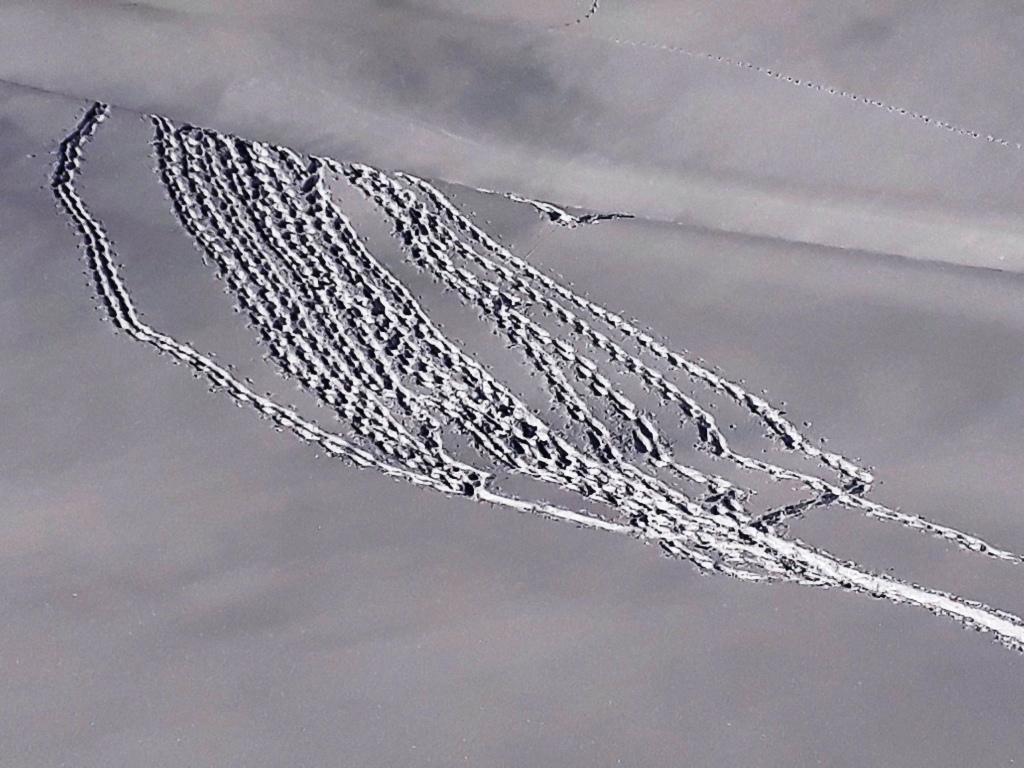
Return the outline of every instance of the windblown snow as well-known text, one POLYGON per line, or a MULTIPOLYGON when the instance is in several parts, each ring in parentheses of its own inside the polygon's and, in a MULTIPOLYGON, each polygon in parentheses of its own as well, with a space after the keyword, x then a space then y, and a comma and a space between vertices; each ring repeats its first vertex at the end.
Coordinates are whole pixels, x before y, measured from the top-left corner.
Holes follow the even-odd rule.
MULTIPOLYGON (((459 207, 437 184, 406 174, 296 152, 152 116, 155 164, 176 217, 217 272, 283 376, 298 383, 333 415, 329 428, 255 391, 232 371, 144 322, 122 277, 107 233, 76 191, 85 145, 111 112, 96 102, 60 146, 51 188, 81 236, 95 289, 116 328, 186 364, 218 390, 341 460, 437 491, 655 542, 670 556, 687 560, 700 569, 751 581, 781 580, 839 588, 921 607, 987 633, 1009 648, 1024 650, 1024 620, 992 607, 868 571, 786 535, 785 520, 817 505, 838 505, 924 532, 1001 560, 1020 564, 1021 556, 991 546, 972 535, 869 501, 873 475, 853 461, 818 447, 767 400, 665 344, 627 318, 600 306, 515 254, 459 207), (411 288, 368 247, 343 209, 332 183, 338 179, 363 195, 386 220, 410 264, 445 287, 447 298, 473 309, 544 387, 552 408, 542 411, 441 327, 411 288), (726 399, 762 426, 765 438, 803 460, 800 471, 733 448, 703 398, 689 393, 679 379, 696 384, 698 391, 726 399), (757 509, 753 480, 786 482, 803 489, 800 501, 774 510, 757 509), (683 455, 666 435, 683 424, 694 430, 696 455, 713 458, 718 474, 683 455), (577 508, 515 493, 516 477, 580 500, 577 508)), ((553 223, 575 227, 622 215, 572 214, 553 204, 500 192, 511 201, 531 205, 553 223)))

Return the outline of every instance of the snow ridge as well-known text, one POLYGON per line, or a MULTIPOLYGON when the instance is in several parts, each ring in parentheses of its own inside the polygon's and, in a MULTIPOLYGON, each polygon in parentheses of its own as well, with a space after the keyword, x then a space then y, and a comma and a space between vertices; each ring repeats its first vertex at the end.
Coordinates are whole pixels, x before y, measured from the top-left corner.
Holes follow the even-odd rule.
POLYGON ((551 223, 568 228, 575 228, 582 225, 617 219, 632 219, 634 215, 626 213, 592 213, 580 215, 575 215, 549 202, 524 197, 511 192, 505 192, 482 188, 473 188, 478 192, 491 195, 497 195, 518 203, 529 205, 535 209, 551 223))

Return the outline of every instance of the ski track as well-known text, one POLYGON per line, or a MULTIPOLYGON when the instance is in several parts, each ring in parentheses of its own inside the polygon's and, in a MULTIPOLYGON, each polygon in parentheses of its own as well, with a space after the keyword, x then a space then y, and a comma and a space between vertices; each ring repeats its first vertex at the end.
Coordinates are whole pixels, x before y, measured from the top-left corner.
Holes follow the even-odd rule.
MULTIPOLYGON (((339 435, 255 392, 207 356, 142 322, 119 272, 109 238, 75 191, 84 145, 109 115, 109 108, 97 102, 61 144, 52 179, 52 191, 79 233, 96 292, 116 328, 185 364, 217 390, 338 458, 426 488, 658 543, 667 554, 692 562, 700 569, 750 581, 781 580, 845 589, 927 609, 989 634, 1007 647, 1024 651, 1024 622, 1014 615, 946 593, 875 574, 780 533, 786 521, 819 506, 840 505, 895 522, 1006 561, 1021 562, 1021 556, 991 547, 975 536, 873 503, 865 497, 874 477, 849 459, 817 448, 768 402, 659 342, 636 325, 570 290, 504 248, 424 178, 318 157, 152 117, 155 166, 179 222, 212 266, 283 376, 298 383, 345 425, 351 436, 339 435), (541 378, 553 404, 581 434, 559 433, 431 321, 414 294, 364 245, 329 184, 333 174, 367 197, 390 223, 410 262, 472 308, 541 378), (687 466, 674 455, 651 416, 613 382, 620 376, 632 377, 699 431, 698 448, 749 475, 796 482, 810 497, 762 514, 747 510, 753 495, 737 482, 687 466), (818 462, 826 477, 799 472, 735 453, 708 411, 665 377, 672 367, 743 407, 782 446, 818 462), (607 507, 616 520, 508 495, 498 487, 507 474, 519 474, 607 507), (444 445, 454 430, 468 439, 476 460, 455 456, 444 445), (541 326, 528 309, 558 323, 555 333, 541 326), (642 352, 633 355, 608 333, 631 340, 642 352), (600 350, 610 362, 598 363, 586 350, 600 350)), ((515 202, 526 202, 567 227, 587 222, 554 206, 499 192, 515 202)))

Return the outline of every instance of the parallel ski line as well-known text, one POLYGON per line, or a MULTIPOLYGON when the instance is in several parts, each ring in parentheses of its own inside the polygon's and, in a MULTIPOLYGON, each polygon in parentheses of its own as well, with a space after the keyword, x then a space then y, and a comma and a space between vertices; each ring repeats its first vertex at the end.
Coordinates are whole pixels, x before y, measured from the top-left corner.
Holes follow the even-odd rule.
MULTIPOLYGON (((619 411, 617 415, 641 430, 636 404, 607 385, 599 366, 566 342, 532 322, 518 307, 551 292, 638 341, 641 347, 731 396, 800 450, 847 478, 847 489, 819 480, 820 503, 855 503, 871 476, 839 455, 808 452, 806 439, 776 411, 738 386, 664 348, 630 323, 573 293, 509 254, 425 181, 320 158, 305 159, 292 151, 191 128, 176 129, 168 120, 154 117, 156 163, 180 221, 215 266, 271 352, 272 360, 348 423, 370 447, 362 447, 257 394, 208 357, 143 323, 122 281, 104 228, 89 212, 74 186, 85 144, 110 112, 97 102, 60 145, 51 188, 80 235, 96 290, 115 327, 188 365, 218 389, 336 457, 424 487, 652 541, 701 568, 749 580, 782 579, 824 587, 838 587, 920 607, 991 635, 1006 647, 1024 651, 1024 621, 1014 615, 946 593, 874 574, 795 539, 783 538, 774 528, 814 499, 751 520, 739 494, 725 492, 701 505, 634 464, 615 446, 610 429, 595 414, 566 371, 619 411), (364 247, 324 183, 323 168, 341 171, 391 217, 412 256, 487 316, 526 355, 571 417, 595 431, 596 445, 580 450, 554 431, 431 322, 409 290, 364 247), (623 515, 623 524, 503 495, 490 488, 491 476, 446 454, 438 433, 439 415, 474 436, 480 449, 513 470, 604 503, 623 515), (455 263, 456 257, 472 261, 506 284, 482 278, 455 263), (419 190, 438 215, 420 202, 413 190, 419 190), (416 390, 402 380, 417 379, 416 390)), ((882 508, 900 522, 1006 559, 1021 560, 966 534, 882 508)), ((632 375, 640 375, 642 362, 624 352, 632 375)), ((657 446, 656 428, 650 423, 650 445, 657 446)), ((582 334, 577 323, 564 320, 572 333, 582 334)), ((592 327, 592 340, 608 338, 592 327)))

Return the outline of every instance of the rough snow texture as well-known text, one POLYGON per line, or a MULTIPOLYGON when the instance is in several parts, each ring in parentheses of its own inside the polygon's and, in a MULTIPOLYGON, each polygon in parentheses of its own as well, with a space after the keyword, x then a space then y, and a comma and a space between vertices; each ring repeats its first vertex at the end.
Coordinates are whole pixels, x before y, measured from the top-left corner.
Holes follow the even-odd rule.
MULTIPOLYGON (((97 102, 60 146, 52 188, 82 238, 97 293, 116 328, 190 366, 214 387, 337 458, 431 489, 656 542, 664 551, 702 569, 751 581, 782 580, 846 589, 921 607, 992 635, 1007 647, 1024 650, 1024 623, 1016 616, 948 594, 869 572, 783 534, 784 520, 818 505, 839 505, 919 530, 1002 560, 1020 562, 1021 556, 993 548, 974 536, 868 501, 873 475, 850 460, 817 447, 769 402, 662 343, 634 323, 593 303, 512 253, 461 211, 439 188, 416 176, 315 157, 153 117, 155 164, 177 218, 218 273, 283 376, 298 383, 344 425, 344 435, 324 427, 250 389, 224 366, 142 322, 119 271, 103 224, 93 218, 75 189, 84 145, 110 112, 97 102), (550 412, 541 412, 432 321, 419 298, 367 248, 333 194, 334 180, 361 191, 386 218, 408 259, 486 321, 542 383, 550 399, 550 412), (680 375, 705 393, 730 400, 762 425, 766 438, 805 460, 815 471, 799 471, 739 453, 731 447, 710 411, 674 381, 680 375), (689 466, 664 436, 669 418, 694 428, 698 450, 739 480, 689 466), (801 501, 778 510, 757 510, 743 478, 783 481, 804 489, 801 501), (516 476, 580 499, 581 510, 514 495, 502 483, 516 476), (650 408, 636 391, 658 403, 650 408)), ((554 205, 506 195, 536 207, 555 222, 574 226, 597 219, 572 216, 554 205)))

